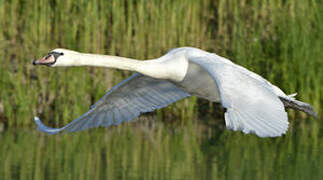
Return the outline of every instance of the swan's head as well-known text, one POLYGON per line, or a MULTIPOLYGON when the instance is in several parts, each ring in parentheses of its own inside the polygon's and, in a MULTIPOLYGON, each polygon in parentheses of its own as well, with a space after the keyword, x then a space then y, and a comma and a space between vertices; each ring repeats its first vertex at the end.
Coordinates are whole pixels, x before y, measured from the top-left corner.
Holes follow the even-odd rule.
POLYGON ((60 66, 71 66, 75 65, 75 61, 76 61, 78 56, 80 53, 78 52, 65 49, 55 49, 51 51, 47 53, 47 55, 39 59, 33 61, 33 65, 46 65, 51 67, 60 66))

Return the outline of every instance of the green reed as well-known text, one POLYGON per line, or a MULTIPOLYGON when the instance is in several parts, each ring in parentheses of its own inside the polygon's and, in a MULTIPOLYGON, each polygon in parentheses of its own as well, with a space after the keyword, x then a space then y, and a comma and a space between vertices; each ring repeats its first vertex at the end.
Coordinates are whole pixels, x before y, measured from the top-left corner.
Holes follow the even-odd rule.
MULTIPOLYGON (((111 54, 142 59, 157 57, 163 54, 172 48, 182 46, 193 46, 215 52, 251 69, 269 79, 288 93, 299 92, 299 99, 309 102, 314 105, 315 109, 320 113, 322 101, 322 72, 320 68, 322 64, 321 56, 322 38, 321 34, 322 26, 321 3, 314 1, 306 1, 299 3, 292 1, 264 1, 260 4, 256 1, 181 1, 82 1, 78 2, 70 1, 40 1, 1 1, 0 11, 1 19, 0 39, 2 52, 0 57, 1 65, 1 103, 3 107, 2 118, 9 127, 21 127, 33 125, 32 116, 38 114, 46 121, 50 121, 57 125, 66 123, 84 112, 111 87, 132 73, 100 68, 64 68, 52 69, 44 67, 34 68, 31 64, 31 59, 42 56, 51 49, 58 47, 68 48, 84 52, 111 54)), ((196 107, 196 97, 161 111, 174 116, 179 117, 185 114, 194 115, 196 107)))

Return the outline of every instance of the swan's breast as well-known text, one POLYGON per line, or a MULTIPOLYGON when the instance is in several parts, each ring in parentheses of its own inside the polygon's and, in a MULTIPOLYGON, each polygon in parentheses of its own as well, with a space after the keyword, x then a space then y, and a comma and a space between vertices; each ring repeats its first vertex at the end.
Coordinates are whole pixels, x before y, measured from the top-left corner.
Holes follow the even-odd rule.
POLYGON ((186 92, 190 93, 192 95, 212 101, 216 102, 220 102, 220 98, 219 94, 218 89, 215 82, 208 72, 205 70, 199 65, 192 62, 189 62, 187 72, 184 78, 181 82, 177 82, 176 85, 180 88, 186 92))

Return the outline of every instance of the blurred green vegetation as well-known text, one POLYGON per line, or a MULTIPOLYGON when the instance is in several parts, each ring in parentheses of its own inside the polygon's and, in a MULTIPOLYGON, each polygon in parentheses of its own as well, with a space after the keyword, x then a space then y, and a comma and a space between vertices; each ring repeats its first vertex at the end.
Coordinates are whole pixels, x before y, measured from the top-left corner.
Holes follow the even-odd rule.
POLYGON ((122 0, 118 1, 88 0, 73 1, 69 0, 0 0, 0 132, 1 153, 0 178, 9 179, 126 179, 131 178, 144 179, 209 179, 214 178, 229 179, 315 179, 322 177, 323 129, 321 118, 323 103, 323 34, 323 2, 319 0, 274 0, 270 1, 244 0, 181 0, 122 0), (33 115, 38 115, 46 124, 56 127, 66 124, 88 110, 89 106, 106 93, 111 87, 132 74, 128 72, 101 68, 86 68, 82 67, 62 68, 32 67, 31 59, 42 56, 52 49, 59 47, 85 52, 116 55, 141 59, 158 57, 164 54, 170 49, 181 46, 192 46, 219 54, 263 76, 282 89, 288 94, 298 92, 298 99, 311 103, 319 115, 318 119, 309 118, 303 113, 289 110, 290 127, 286 136, 274 139, 260 139, 255 136, 224 130, 223 111, 219 106, 193 97, 174 104, 162 110, 140 117, 136 122, 106 129, 102 128, 66 135, 48 136, 37 132, 33 119, 33 115))
POLYGON ((66 134, 58 136, 50 136, 33 132, 29 130, 10 131, 0 136, 1 143, 0 154, 1 163, 0 172, 1 178, 6 180, 13 179, 101 179, 193 179, 262 179, 266 180, 277 179, 321 179, 323 175, 322 167, 323 163, 322 149, 323 145, 320 141, 311 130, 304 129, 294 135, 277 138, 259 138, 253 135, 244 135, 239 132, 225 131, 220 134, 212 130, 207 133, 201 133, 201 129, 190 126, 180 127, 173 129, 165 128, 162 122, 153 127, 146 124, 136 128, 132 126, 124 126, 108 128, 108 132, 103 129, 96 129, 79 133, 66 134))

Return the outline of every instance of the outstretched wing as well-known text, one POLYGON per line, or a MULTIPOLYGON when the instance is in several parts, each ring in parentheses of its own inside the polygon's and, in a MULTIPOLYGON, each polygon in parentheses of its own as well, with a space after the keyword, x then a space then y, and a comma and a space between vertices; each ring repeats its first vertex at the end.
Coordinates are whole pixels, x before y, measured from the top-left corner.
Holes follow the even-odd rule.
POLYGON ((283 104, 273 90, 270 84, 266 80, 252 72, 251 72, 246 69, 232 63, 228 63, 218 56, 211 55, 201 58, 194 58, 190 60, 198 64, 210 73, 218 87, 222 105, 227 109, 225 116, 225 120, 227 128, 235 130, 241 130, 245 133, 254 133, 261 137, 273 137, 282 135, 288 130, 288 117, 283 104))
POLYGON ((92 106, 90 110, 64 127, 60 128, 50 128, 46 126, 35 116, 35 121, 37 124, 40 131, 50 134, 55 134, 63 130, 67 132, 80 131, 90 128, 101 126, 105 127, 118 124, 129 121, 140 115, 141 113, 148 112, 165 107, 170 104, 191 95, 181 90, 169 81, 156 79, 151 78, 138 73, 135 73, 134 75, 115 86, 96 103, 92 106))

